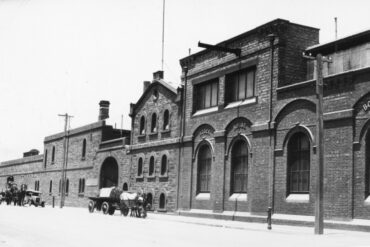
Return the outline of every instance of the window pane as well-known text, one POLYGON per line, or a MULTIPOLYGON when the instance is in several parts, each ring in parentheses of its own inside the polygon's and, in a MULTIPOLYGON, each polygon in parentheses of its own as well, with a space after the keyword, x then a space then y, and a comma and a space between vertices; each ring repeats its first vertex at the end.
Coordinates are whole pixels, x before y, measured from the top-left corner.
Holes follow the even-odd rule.
POLYGON ((205 86, 205 106, 203 107, 208 108, 211 106, 211 84, 209 84, 205 86))
POLYGON ((238 96, 238 100, 242 100, 245 99, 246 95, 245 96, 246 84, 246 74, 245 72, 241 72, 240 74, 239 72, 238 85, 239 83, 238 96))
POLYGON ((211 106, 215 106, 217 105, 218 95, 218 83, 214 82, 216 83, 212 83, 212 97, 211 95, 212 99, 211 106))
POLYGON ((246 97, 248 98, 249 97, 253 97, 254 95, 254 84, 255 74, 254 70, 247 72, 247 93, 246 97))

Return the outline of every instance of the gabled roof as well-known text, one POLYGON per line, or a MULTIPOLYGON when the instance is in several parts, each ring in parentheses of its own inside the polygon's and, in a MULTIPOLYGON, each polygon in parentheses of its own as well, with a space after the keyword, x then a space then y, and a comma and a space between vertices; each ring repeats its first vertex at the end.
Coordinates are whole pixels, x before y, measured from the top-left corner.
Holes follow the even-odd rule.
POLYGON ((172 93, 175 97, 177 94, 177 89, 167 82, 162 79, 154 79, 146 89, 139 99, 136 103, 134 107, 135 110, 140 104, 143 100, 147 94, 151 89, 157 85, 158 85, 164 88, 168 91, 172 93))
POLYGON ((328 54, 333 53, 337 51, 342 50, 361 44, 368 42, 370 42, 370 29, 363 31, 355 34, 349 35, 339 39, 321 44, 318 44, 307 48, 306 51, 307 53, 311 53, 313 56, 319 54, 317 53, 328 54))

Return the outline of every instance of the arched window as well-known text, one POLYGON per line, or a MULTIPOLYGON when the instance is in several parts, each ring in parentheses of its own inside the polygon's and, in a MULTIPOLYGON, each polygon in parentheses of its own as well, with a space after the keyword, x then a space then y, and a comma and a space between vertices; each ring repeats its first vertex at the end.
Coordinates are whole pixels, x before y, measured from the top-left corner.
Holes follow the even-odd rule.
POLYGON ((86 155, 86 139, 84 139, 82 145, 82 159, 84 159, 86 155))
POLYGON ((140 130, 139 134, 142 135, 146 134, 145 133, 145 118, 143 115, 140 119, 140 130))
POLYGON ((165 110, 163 117, 163 130, 169 130, 169 111, 167 110, 165 110))
POLYGON ((298 132, 291 137, 288 144, 288 169, 287 184, 288 194, 295 193, 309 193, 310 167, 310 143, 308 138, 303 132, 298 132))
POLYGON ((53 146, 52 151, 52 163, 56 162, 55 161, 55 146, 53 146))
POLYGON ((84 178, 80 178, 79 181, 79 188, 78 192, 79 194, 83 194, 84 193, 85 185, 85 179, 84 178))
POLYGON ((141 157, 140 157, 138 161, 137 176, 142 176, 143 168, 143 161, 141 157))
POLYGON ((123 185, 123 191, 128 191, 128 185, 129 184, 125 183, 123 185))
POLYGON ((154 175, 155 161, 154 157, 152 156, 150 157, 149 168, 149 176, 153 176, 154 175))
POLYGON ((61 195, 62 185, 61 180, 59 180, 59 187, 58 194, 61 195))
POLYGON ((49 187, 49 193, 51 196, 52 192, 52 180, 50 180, 49 187))
POLYGON ((39 180, 36 180, 35 183, 35 187, 34 187, 36 191, 39 191, 39 184, 40 184, 39 180))
POLYGON ((82 193, 84 193, 85 189, 85 180, 83 177, 82 182, 82 193))
POLYGON ((365 147, 366 149, 365 154, 365 177, 365 195, 366 197, 370 195, 370 129, 368 129, 366 138, 365 143, 366 141, 365 147))
POLYGON ((161 174, 162 176, 166 174, 167 170, 167 156, 165 155, 163 155, 161 161, 161 174))
POLYGON ((164 193, 161 193, 160 197, 159 198, 159 209, 165 209, 166 207, 166 199, 164 193))
POLYGON ((197 192, 200 193, 208 193, 210 192, 211 172, 211 166, 212 160, 211 151, 208 145, 204 145, 199 149, 198 158, 198 171, 197 192))
POLYGON ((153 197, 151 193, 148 193, 147 196, 146 201, 147 199, 147 203, 149 210, 153 210, 153 197))
POLYGON ((65 191, 65 195, 68 196, 69 190, 69 179, 66 180, 65 191))
POLYGON ((237 140, 233 146, 231 154, 231 193, 247 193, 248 170, 248 149, 246 141, 242 140, 237 140))
POLYGON ((151 123, 151 131, 152 133, 157 132, 157 117, 156 113, 154 113, 152 114, 151 123))
POLYGON ((47 159, 48 153, 46 148, 44 158, 44 166, 46 169, 47 163, 47 159))

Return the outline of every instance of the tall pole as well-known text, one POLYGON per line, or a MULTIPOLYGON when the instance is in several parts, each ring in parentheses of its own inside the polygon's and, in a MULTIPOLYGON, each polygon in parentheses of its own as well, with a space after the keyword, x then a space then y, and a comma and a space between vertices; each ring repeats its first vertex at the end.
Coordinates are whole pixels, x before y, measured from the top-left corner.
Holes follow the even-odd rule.
POLYGON ((163 11, 162 26, 162 56, 161 65, 161 69, 163 72, 164 58, 164 37, 165 21, 165 0, 163 0, 163 11))
POLYGON ((319 53, 316 57, 316 67, 317 73, 316 88, 317 104, 316 108, 317 120, 317 153, 317 167, 316 182, 315 205, 315 228, 314 230, 315 234, 323 234, 324 224, 323 218, 324 214, 323 205, 323 190, 324 156, 323 130, 323 77, 322 72, 323 62, 322 55, 319 53))
POLYGON ((68 147, 67 138, 68 124, 69 118, 73 117, 71 116, 66 113, 64 114, 60 114, 57 116, 64 117, 65 119, 64 133, 63 142, 63 162, 61 172, 61 193, 60 208, 63 208, 64 206, 65 194, 66 184, 65 179, 66 181, 66 174, 67 158, 68 147))

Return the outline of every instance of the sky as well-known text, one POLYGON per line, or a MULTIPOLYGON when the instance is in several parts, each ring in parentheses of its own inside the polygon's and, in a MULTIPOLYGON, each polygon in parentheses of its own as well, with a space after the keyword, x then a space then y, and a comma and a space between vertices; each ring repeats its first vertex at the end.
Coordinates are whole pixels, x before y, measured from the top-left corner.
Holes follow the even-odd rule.
MULTIPOLYGON (((69 127, 74 128, 96 122, 98 117, 100 100, 110 100, 110 124, 130 129, 129 104, 137 102, 143 90, 143 81, 152 79, 152 73, 161 69, 162 39, 162 0, 0 0, 0 133, 0 161, 21 158, 23 153, 35 148, 43 152, 43 137, 64 131, 64 119, 57 115, 67 113, 73 116, 69 127)), ((187 55, 202 50, 196 46, 198 41, 215 44, 249 30, 277 18, 285 19, 295 23, 320 28, 320 44, 335 39, 334 17, 338 17, 338 38, 365 30, 370 29, 370 1, 366 0, 343 1, 317 0, 304 1, 294 0, 261 0, 257 1, 241 0, 166 0, 165 7, 164 78, 178 86, 180 82, 181 69, 178 61, 187 55)))

